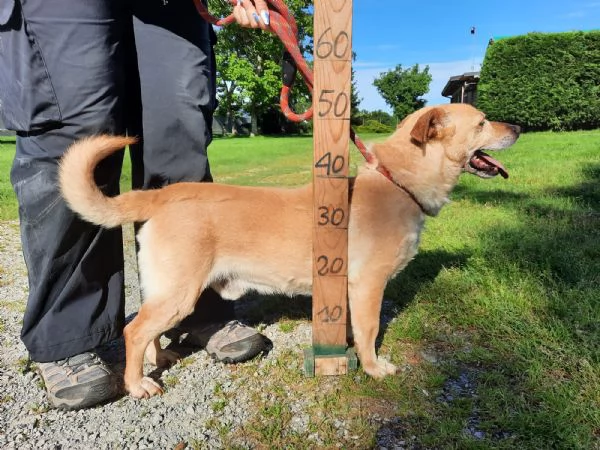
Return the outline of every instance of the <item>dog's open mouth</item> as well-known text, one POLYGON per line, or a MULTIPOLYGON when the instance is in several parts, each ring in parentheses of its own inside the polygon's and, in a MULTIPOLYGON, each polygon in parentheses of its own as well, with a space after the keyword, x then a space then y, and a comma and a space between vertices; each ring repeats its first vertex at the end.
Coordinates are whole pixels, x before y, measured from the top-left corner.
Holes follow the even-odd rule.
POLYGON ((494 159, 484 152, 480 150, 477 150, 464 167, 466 171, 477 175, 483 178, 488 178, 493 177, 499 174, 505 179, 509 177, 508 173, 502 164, 498 161, 494 159))

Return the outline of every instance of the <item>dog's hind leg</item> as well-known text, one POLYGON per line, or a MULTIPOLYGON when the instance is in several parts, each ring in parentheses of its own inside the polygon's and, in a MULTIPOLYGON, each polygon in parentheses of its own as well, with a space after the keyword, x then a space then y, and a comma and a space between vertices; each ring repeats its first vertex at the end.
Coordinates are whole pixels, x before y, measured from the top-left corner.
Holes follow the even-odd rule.
POLYGON ((160 339, 161 338, 157 337, 148 345, 145 352, 145 356, 148 361, 153 365, 160 368, 165 368, 170 366, 176 363, 180 359, 178 354, 172 350, 162 349, 160 343, 160 339))
POLYGON ((198 296, 199 289, 191 289, 182 297, 186 300, 178 304, 173 302, 165 295, 151 297, 147 299, 132 322, 126 326, 124 331, 126 350, 126 365, 124 377, 125 389, 135 398, 146 398, 163 393, 162 387, 152 379, 143 375, 143 360, 146 349, 150 346, 150 358, 153 358, 155 363, 168 363, 173 355, 167 354, 161 349, 158 340, 160 335, 174 326, 191 312, 198 296), (182 308, 183 304, 188 307, 182 308))
POLYGON ((396 373, 396 367, 390 363, 377 357, 375 349, 375 344, 379 329, 381 308, 385 281, 368 280, 363 276, 359 282, 349 285, 349 302, 354 340, 361 365, 366 373, 375 378, 379 378, 396 373))
MULTIPOLYGON (((164 216, 156 216, 144 224, 137 236, 140 246, 138 257, 141 284, 144 300, 136 318, 125 328, 126 364, 124 379, 126 389, 133 397, 144 398, 163 393, 162 387, 152 379, 143 376, 143 362, 145 353, 149 361, 158 365, 167 364, 176 359, 176 354, 160 349, 159 336, 180 322, 192 312, 210 272, 212 257, 211 247, 207 244, 202 247, 203 252, 197 252, 196 247, 189 244, 190 237, 188 233, 181 233, 179 227, 174 227, 172 223, 180 223, 179 219, 174 217, 171 210, 166 209, 164 216)), ((201 228, 194 237, 197 241, 207 240, 206 234, 201 234, 201 228)), ((174 211, 177 212, 177 205, 173 205, 174 211)))
POLYGON ((152 379, 143 375, 143 365, 144 351, 153 339, 157 338, 160 332, 156 333, 150 319, 151 316, 156 315, 152 310, 154 305, 150 303, 145 303, 141 307, 136 317, 125 327, 124 332, 126 351, 126 366, 124 376, 124 381, 125 389, 129 392, 131 396, 138 398, 146 398, 163 393, 162 387, 152 379))

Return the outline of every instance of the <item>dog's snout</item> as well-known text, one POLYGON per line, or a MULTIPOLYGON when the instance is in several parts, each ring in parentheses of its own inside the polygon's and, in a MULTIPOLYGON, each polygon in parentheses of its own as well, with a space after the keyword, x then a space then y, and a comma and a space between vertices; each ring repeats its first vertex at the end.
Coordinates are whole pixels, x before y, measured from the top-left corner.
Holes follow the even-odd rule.
POLYGON ((517 136, 519 136, 521 132, 521 127, 517 125, 508 124, 508 125, 517 136))

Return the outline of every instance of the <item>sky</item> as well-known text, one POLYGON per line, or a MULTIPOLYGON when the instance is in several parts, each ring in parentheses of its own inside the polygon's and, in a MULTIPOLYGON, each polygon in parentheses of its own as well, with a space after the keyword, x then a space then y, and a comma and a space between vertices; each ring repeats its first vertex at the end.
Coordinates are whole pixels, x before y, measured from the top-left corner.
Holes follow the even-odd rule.
POLYGON ((424 96, 429 105, 450 102, 440 94, 449 77, 480 69, 489 39, 496 36, 512 36, 535 32, 555 32, 600 29, 600 0, 522 0, 484 1, 480 0, 444 1, 436 0, 412 1, 353 0, 353 49, 357 56, 353 66, 362 109, 391 111, 372 83, 381 73, 393 69, 399 64, 405 69, 417 64, 421 67, 429 66, 432 77, 429 93, 424 96), (475 35, 470 34, 471 27, 475 27, 475 35))

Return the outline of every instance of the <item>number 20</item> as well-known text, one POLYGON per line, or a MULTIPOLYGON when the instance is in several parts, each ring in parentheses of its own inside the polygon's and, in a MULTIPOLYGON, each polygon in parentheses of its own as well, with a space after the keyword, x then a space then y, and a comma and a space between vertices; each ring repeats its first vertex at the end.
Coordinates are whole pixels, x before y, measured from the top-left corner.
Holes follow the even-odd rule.
POLYGON ((333 275, 337 275, 341 273, 344 268, 344 260, 341 258, 335 258, 330 262, 329 257, 322 255, 317 258, 317 271, 319 275, 324 276, 329 274, 333 275))

